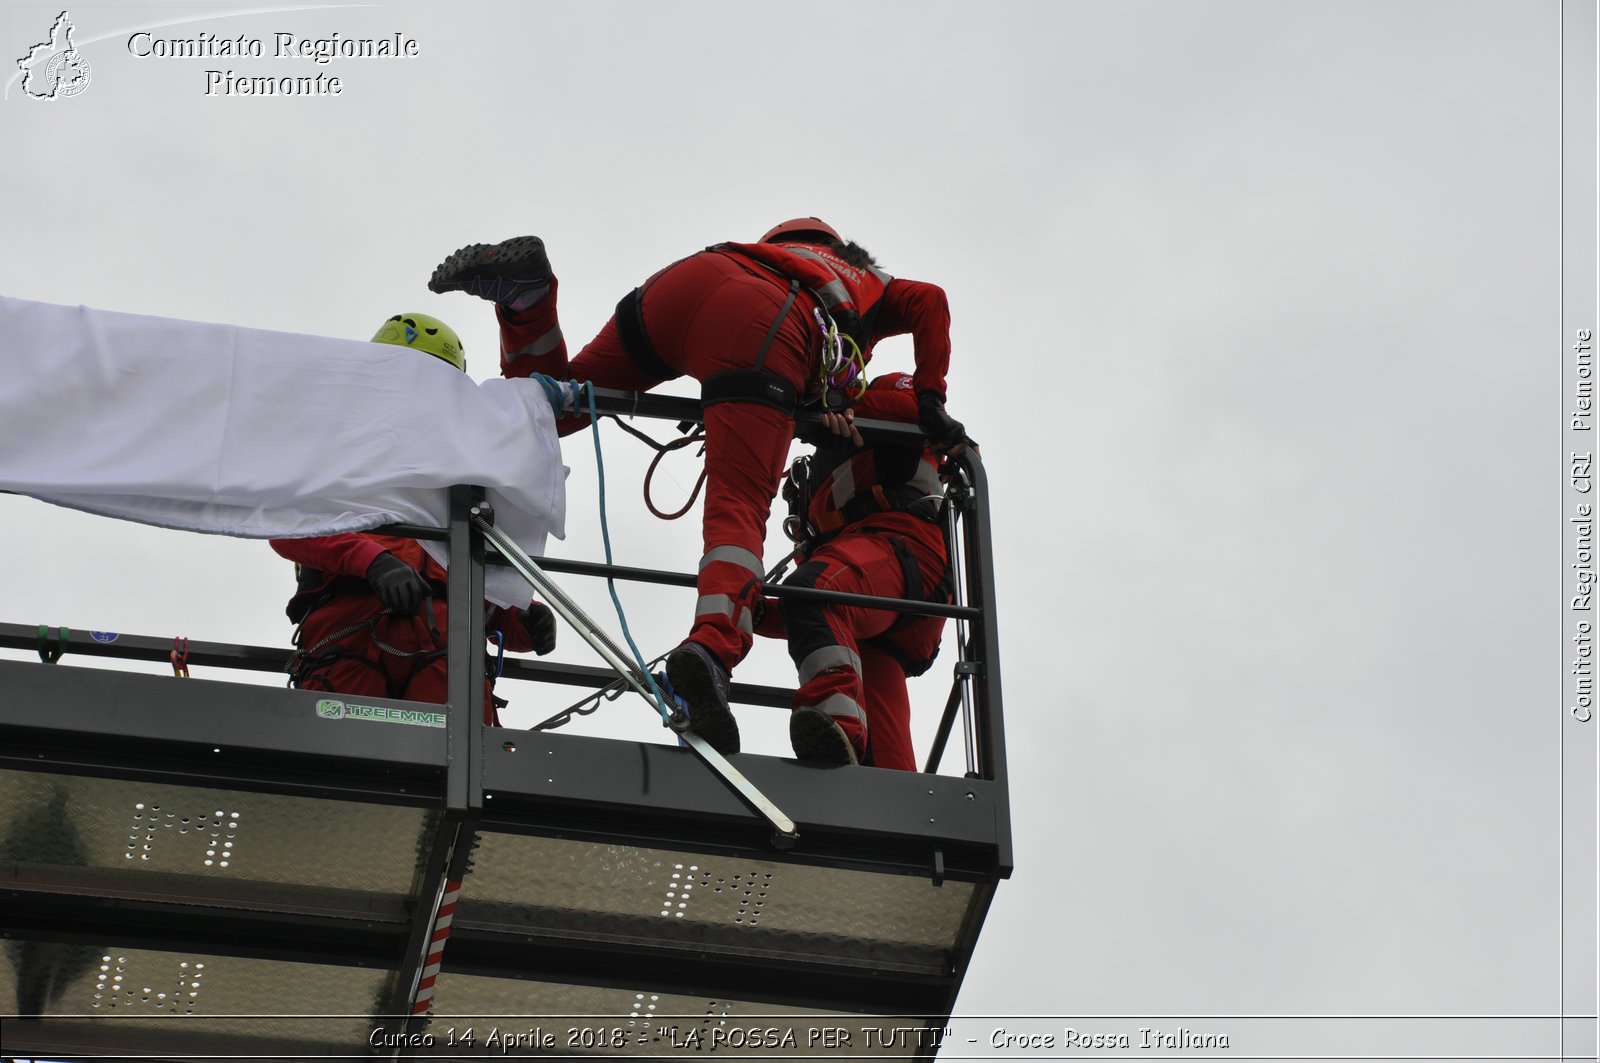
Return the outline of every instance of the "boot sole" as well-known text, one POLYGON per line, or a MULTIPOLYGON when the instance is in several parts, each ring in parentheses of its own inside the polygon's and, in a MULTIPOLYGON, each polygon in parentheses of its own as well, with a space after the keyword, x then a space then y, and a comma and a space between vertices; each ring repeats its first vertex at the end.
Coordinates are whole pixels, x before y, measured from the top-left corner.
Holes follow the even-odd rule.
POLYGON ((540 266, 537 274, 515 280, 532 285, 548 284, 553 276, 542 239, 534 236, 511 239, 498 244, 472 244, 459 249, 450 255, 435 269, 427 285, 430 291, 441 293, 460 289, 464 283, 463 274, 490 264, 500 267, 513 267, 532 262, 540 266))
POLYGON ((842 765, 859 765, 859 759, 848 737, 828 715, 813 709, 800 709, 791 713, 790 726, 791 745, 797 758, 801 760, 842 765))
POLYGON ((719 695, 716 680, 705 661, 693 652, 680 652, 669 656, 666 665, 667 676, 674 690, 689 706, 690 729, 723 755, 738 753, 740 749, 740 737, 736 721, 730 709, 719 695))

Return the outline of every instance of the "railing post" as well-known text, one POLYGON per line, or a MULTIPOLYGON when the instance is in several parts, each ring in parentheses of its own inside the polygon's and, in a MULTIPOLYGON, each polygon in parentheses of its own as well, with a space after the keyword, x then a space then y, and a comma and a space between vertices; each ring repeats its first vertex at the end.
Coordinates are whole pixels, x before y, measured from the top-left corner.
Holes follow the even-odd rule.
POLYGON ((481 813, 483 802, 481 764, 484 688, 483 659, 485 640, 484 603, 484 544, 471 522, 476 510, 485 513, 482 488, 465 486, 452 487, 449 547, 449 607, 447 641, 447 751, 448 758, 447 809, 453 812, 481 813))
POLYGON ((969 625, 969 635, 978 647, 981 672, 976 678, 981 694, 977 719, 982 774, 1000 784, 997 811, 1001 820, 998 840, 1002 865, 1009 870, 1011 862, 1007 769, 1001 687, 995 579, 986 473, 978 456, 970 451, 962 459, 969 480, 968 505, 961 521, 966 568, 967 602, 978 607, 981 614, 969 625))
MULTIPOLYGON (((386 1010, 391 1012, 382 1029, 419 1035, 424 1027, 449 921, 441 921, 441 909, 450 910, 464 873, 483 803, 482 759, 484 686, 483 659, 485 637, 483 540, 472 525, 472 517, 487 513, 481 488, 455 485, 450 495, 447 649, 446 758, 445 801, 425 861, 405 953, 386 1010)), ((404 1054, 399 1047, 388 1054, 388 1059, 404 1054)))

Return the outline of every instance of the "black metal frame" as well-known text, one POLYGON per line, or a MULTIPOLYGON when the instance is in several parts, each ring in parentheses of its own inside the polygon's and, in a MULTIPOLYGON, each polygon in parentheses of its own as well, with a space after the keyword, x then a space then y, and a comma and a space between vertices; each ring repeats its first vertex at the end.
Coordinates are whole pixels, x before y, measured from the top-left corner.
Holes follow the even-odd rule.
MULTIPOLYGON (((173 921, 171 904, 126 897, 63 897, 34 884, 0 884, 0 937, 92 941, 110 925, 171 945, 202 941, 211 951, 357 965, 385 963, 393 973, 383 1002, 385 1032, 419 1032, 409 1008, 430 942, 442 882, 462 879, 475 840, 491 833, 601 839, 623 844, 688 846, 767 860, 973 883, 976 891, 947 970, 896 979, 824 963, 762 966, 759 959, 713 956, 669 944, 631 953, 632 965, 718 993, 734 993, 760 971, 765 999, 919 1016, 936 1025, 949 1015, 995 886, 1011 872, 1012 857, 986 477, 975 455, 963 457, 962 528, 966 608, 774 587, 773 595, 855 600, 965 620, 970 630, 926 774, 825 768, 772 757, 738 756, 739 770, 801 824, 801 842, 788 853, 770 849, 768 827, 688 751, 671 747, 480 726, 482 615, 485 545, 469 524, 478 489, 454 488, 449 531, 408 527, 385 529, 420 538, 448 538, 452 571, 446 728, 324 728, 309 710, 319 694, 0 660, 0 769, 169 782, 427 808, 436 815, 411 904, 404 916, 376 911, 361 923, 282 911, 213 908, 173 921), (961 705, 959 686, 969 676, 974 691, 976 770, 963 779, 933 774, 961 705), (850 995, 816 991, 819 979, 850 995), (306 932, 328 947, 307 950, 306 932)), ((617 968, 616 945, 545 940, 536 952, 493 927, 458 925, 446 953, 451 968, 510 978, 547 977, 606 984, 617 968)), ((693 400, 599 390, 595 399, 601 411, 695 422, 701 415, 693 400)), ((196 642, 187 647, 191 664, 277 670, 287 655, 280 649, 196 642)), ((165 661, 173 646, 163 640, 125 635, 106 645, 74 630, 66 640, 67 654, 165 661)), ((508 661, 502 676, 597 689, 615 678, 604 670, 555 663, 508 661)), ((693 586, 692 575, 544 558, 547 571, 693 586)), ((0 624, 0 646, 26 650, 57 637, 22 625, 0 624)), ((789 690, 735 683, 732 694, 741 703, 787 706, 789 690)), ((905 425, 857 421, 867 435, 916 433, 905 425)))

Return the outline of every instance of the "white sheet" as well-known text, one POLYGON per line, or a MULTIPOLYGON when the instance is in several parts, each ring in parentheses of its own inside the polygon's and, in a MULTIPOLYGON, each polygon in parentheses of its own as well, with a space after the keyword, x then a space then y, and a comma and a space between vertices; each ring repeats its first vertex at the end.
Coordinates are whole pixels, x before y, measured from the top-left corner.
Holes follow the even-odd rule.
MULTIPOLYGON (((393 521, 440 527, 448 520, 448 486, 464 482, 484 486, 500 527, 532 556, 541 555, 547 536, 564 537, 566 470, 545 391, 532 381, 494 379, 480 384, 438 359, 394 345, 284 333, 0 298, 0 487, 62 506, 163 527, 252 538, 315 536, 370 529, 393 521)), ((519 575, 495 565, 486 576, 489 600, 505 606, 526 606, 532 590, 519 575)), ((424 544, 444 564, 444 544, 424 544)))

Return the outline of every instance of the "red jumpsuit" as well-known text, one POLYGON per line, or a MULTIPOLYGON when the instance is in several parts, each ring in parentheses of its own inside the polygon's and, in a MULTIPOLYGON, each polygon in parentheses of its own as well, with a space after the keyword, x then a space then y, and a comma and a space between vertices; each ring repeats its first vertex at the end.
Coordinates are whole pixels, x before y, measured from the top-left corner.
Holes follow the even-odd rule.
MULTIPOLYGON (((947 548, 938 509, 943 496, 936 455, 928 447, 887 442, 856 450, 848 440, 829 440, 817 448, 807 518, 821 541, 785 583, 855 594, 946 601, 947 548)), ((794 709, 816 709, 832 717, 856 747, 862 763, 897 770, 918 770, 911 739, 907 675, 922 674, 937 654, 944 618, 896 614, 891 611, 790 600, 782 602, 780 631, 769 608, 760 629, 762 634, 786 634, 800 684, 793 701, 794 709)), ((876 381, 854 408, 860 416, 917 423, 917 406, 910 376, 895 373, 876 381)))
MULTIPOLYGON (((555 281, 547 297, 522 312, 496 307, 501 327, 502 372, 509 377, 540 373, 616 389, 647 390, 685 373, 703 383, 720 371, 752 369, 796 279, 800 284, 796 298, 777 326, 760 368, 785 380, 803 398, 819 391, 820 331, 813 315, 817 307, 861 316, 863 356, 883 337, 910 333, 914 338, 915 388, 944 394, 950 348, 948 306, 943 290, 932 284, 889 277, 880 271, 852 266, 825 247, 805 244, 727 244, 692 255, 657 272, 639 290, 639 315, 654 356, 640 359, 625 346, 616 314, 569 364, 557 314, 555 281)), ((784 473, 794 425, 792 414, 765 404, 727 401, 708 406, 705 412, 707 486, 695 611, 689 638, 705 647, 730 671, 748 653, 752 640, 752 604, 757 582, 764 573, 763 546, 771 504, 784 473)), ((569 418, 560 425, 563 432, 575 431, 587 421, 569 418)))
MULTIPOLYGON (((299 688, 442 704, 448 700, 445 652, 448 628, 447 573, 415 540, 365 533, 352 533, 324 537, 269 540, 274 551, 299 566, 299 589, 288 605, 288 615, 299 624, 294 684, 299 688), (418 571, 435 591, 412 618, 387 613, 364 577, 373 560, 386 551, 418 571)), ((486 627, 502 632, 506 650, 529 653, 535 645, 515 610, 490 607, 486 627)), ((490 683, 485 684, 484 723, 498 725, 490 683)))

